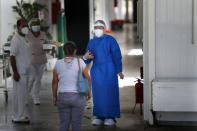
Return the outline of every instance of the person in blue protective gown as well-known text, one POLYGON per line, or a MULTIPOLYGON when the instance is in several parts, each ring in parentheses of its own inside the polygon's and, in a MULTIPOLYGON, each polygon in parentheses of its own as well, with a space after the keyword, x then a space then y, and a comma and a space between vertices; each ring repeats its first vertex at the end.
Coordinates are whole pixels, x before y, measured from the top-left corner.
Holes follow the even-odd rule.
POLYGON ((104 33, 105 28, 105 24, 103 20, 99 20, 95 22, 94 27, 94 38, 90 40, 87 47, 87 51, 83 58, 86 64, 89 64, 93 60, 93 64, 91 70, 92 87, 93 101, 93 116, 95 117, 92 122, 93 125, 97 125, 114 126, 116 122, 116 120, 115 119, 120 117, 120 109, 118 79, 118 74, 121 79, 125 78, 122 72, 122 60, 121 51, 119 46, 117 42, 112 36, 105 34, 104 33))

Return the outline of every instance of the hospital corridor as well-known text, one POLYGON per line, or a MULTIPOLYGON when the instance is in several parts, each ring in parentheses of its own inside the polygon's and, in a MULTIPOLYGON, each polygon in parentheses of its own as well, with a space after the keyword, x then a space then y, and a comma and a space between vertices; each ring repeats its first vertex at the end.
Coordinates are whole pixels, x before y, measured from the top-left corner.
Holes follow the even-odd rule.
POLYGON ((80 0, 0 0, 0 131, 196 131, 197 129, 197 52, 196 42, 197 24, 197 2, 194 0, 80 0), (83 87, 79 84, 84 80, 83 87))

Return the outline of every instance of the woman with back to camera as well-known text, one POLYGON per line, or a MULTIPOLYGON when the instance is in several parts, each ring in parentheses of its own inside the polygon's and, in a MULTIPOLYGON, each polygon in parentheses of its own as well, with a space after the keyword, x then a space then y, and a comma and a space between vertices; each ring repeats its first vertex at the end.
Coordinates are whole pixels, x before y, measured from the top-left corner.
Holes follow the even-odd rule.
POLYGON ((87 69, 86 65, 82 59, 75 57, 76 52, 77 48, 75 44, 72 42, 67 42, 64 46, 64 48, 65 58, 61 59, 57 61, 53 71, 53 74, 52 87, 54 104, 56 105, 57 104, 60 120, 60 131, 68 131, 71 124, 72 128, 72 131, 80 131, 81 129, 81 122, 83 117, 83 113, 85 108, 86 100, 85 96, 80 94, 78 91, 78 87, 77 82, 78 81, 79 69, 81 68, 83 74, 88 81, 89 85, 89 91, 87 96, 87 100, 91 98, 91 88, 90 90, 91 82, 90 77, 88 73, 88 69, 87 69))

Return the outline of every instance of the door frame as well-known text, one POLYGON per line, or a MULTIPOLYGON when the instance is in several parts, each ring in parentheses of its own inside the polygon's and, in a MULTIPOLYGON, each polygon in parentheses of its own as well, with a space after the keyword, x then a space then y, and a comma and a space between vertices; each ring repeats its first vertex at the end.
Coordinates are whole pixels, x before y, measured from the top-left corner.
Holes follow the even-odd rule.
POLYGON ((143 0, 143 42, 143 49, 144 53, 143 57, 144 75, 144 120, 148 122, 148 124, 153 125, 154 123, 154 116, 152 110, 152 82, 155 78, 156 73, 156 61, 155 57, 156 49, 156 20, 155 22, 156 14, 156 0, 143 0))

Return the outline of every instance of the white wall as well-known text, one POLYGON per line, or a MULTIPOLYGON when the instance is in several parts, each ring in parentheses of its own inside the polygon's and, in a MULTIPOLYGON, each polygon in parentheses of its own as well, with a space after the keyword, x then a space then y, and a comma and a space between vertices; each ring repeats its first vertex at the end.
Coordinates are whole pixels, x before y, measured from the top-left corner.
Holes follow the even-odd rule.
POLYGON ((64 3, 65 5, 64 1, 66 0, 60 0, 61 4, 61 8, 64 9, 65 6, 64 3))
POLYGON ((143 38, 144 42, 143 43, 143 49, 144 53, 143 57, 144 77, 144 120, 149 122, 149 124, 153 124, 153 116, 151 112, 152 106, 152 100, 151 91, 152 93, 151 86, 152 80, 155 79, 155 14, 155 0, 143 0, 143 20, 144 18, 143 25, 143 38))
MULTIPOLYGON (((1 49, 2 38, 1 34, 2 26, 2 22, 1 18, 2 18, 1 10, 2 6, 1 1, 0 3, 0 47, 1 49)), ((1 50, 0 52, 1 54, 1 50)), ((0 77, 0 79, 1 79, 1 78, 0 77)))
MULTIPOLYGON (((156 35, 157 33, 156 40, 156 78, 197 78, 197 42, 193 43, 192 37, 193 29, 195 30, 197 26, 196 20, 197 16, 197 13, 194 13, 194 16, 192 16, 192 4, 193 6, 192 0, 156 0, 156 35), (194 27, 192 24, 194 19, 194 27)), ((167 113, 163 112, 158 112, 157 115, 159 120, 172 121, 197 121, 196 117, 197 115, 194 111, 189 111, 196 106, 193 103, 192 106, 188 106, 186 111, 187 113, 180 112, 176 113, 170 112, 167 113), (179 119, 183 117, 185 119, 179 119)), ((195 103, 195 91, 191 91, 189 86, 187 86, 182 89, 180 85, 178 89, 172 97, 180 99, 183 98, 178 94, 183 90, 186 90, 184 95, 189 95, 181 101, 182 105, 186 105, 190 102, 185 102, 185 100, 192 99, 195 103)), ((173 94, 173 87, 171 91, 173 94)), ((195 9, 197 6, 195 3, 195 9)), ((196 37, 195 33, 193 37, 196 37)), ((197 86, 191 86, 194 88, 197 86)), ((164 88, 165 92, 167 89, 164 88)))
MULTIPOLYGON (((7 43, 7 39, 9 35, 13 33, 14 30, 13 29, 14 24, 16 24, 17 14, 12 11, 12 6, 16 5, 16 1, 14 0, 0 0, 1 5, 0 8, 0 22, 1 26, 0 33, 0 47, 2 47, 2 46, 6 41, 7 43)), ((33 1, 31 0, 25 0, 23 1, 28 2, 33 1)))
POLYGON ((94 0, 89 0, 89 19, 90 17, 89 21, 90 19, 89 24, 90 22, 89 26, 90 30, 89 29, 90 33, 89 31, 90 37, 91 39, 93 36, 93 32, 92 34, 94 22, 95 21, 94 18, 95 18, 94 9, 95 5, 94 0))
MULTIPOLYGON (((196 31, 194 31, 195 42, 196 43, 192 44, 192 29, 197 30, 197 13, 194 13, 194 29, 192 23, 192 0, 144 0, 143 3, 144 22, 143 30, 144 34, 143 38, 144 42, 144 88, 144 119, 148 121, 151 124, 153 124, 153 117, 151 113, 152 107, 152 97, 154 97, 152 93, 152 82, 154 79, 167 78, 180 78, 197 79, 197 50, 196 31)), ((190 121, 197 121, 196 117, 197 113, 187 112, 157 112, 156 116, 159 120, 176 121, 183 121, 181 120, 190 121)), ((195 7, 195 11, 197 8, 197 4, 195 1, 195 7)), ((176 95, 171 96, 176 98, 176 95)), ((193 97, 191 94, 190 96, 192 99, 193 97)))
POLYGON ((157 33, 156 42, 156 77, 159 78, 171 77, 180 78, 180 77, 193 78, 193 77, 197 78, 197 43, 193 44, 192 43, 192 0, 157 0, 156 3, 156 8, 157 6, 156 13, 156 35, 157 33))
MULTIPOLYGON (((1 24, 1 20, 2 16, 1 18, 1 13, 0 14, 0 47, 1 49, 1 43, 2 39, 1 34, 1 28, 2 28, 1 24)), ((0 85, 2 85, 3 75, 3 71, 1 69, 0 71, 0 85)), ((2 9, 1 3, 0 1, 0 12, 1 12, 1 7, 2 9)), ((0 49, 0 53, 2 52, 0 49)), ((1 64, 0 66, 2 66, 1 64)))
POLYGON ((143 0, 138 0, 137 5, 137 33, 139 37, 140 42, 144 41, 143 40, 143 0))
POLYGON ((44 11, 44 23, 47 25, 51 25, 52 21, 51 23, 51 4, 52 4, 51 0, 46 0, 48 1, 44 0, 36 0, 36 2, 42 5, 45 5, 47 7, 48 11, 44 11))
POLYGON ((122 0, 118 0, 118 4, 116 8, 115 7, 116 19, 124 19, 125 15, 124 16, 122 5, 123 7, 123 1, 122 0))
MULTIPOLYGON (((120 19, 124 20, 125 19, 126 9, 126 4, 125 0, 118 0, 118 5, 119 6, 115 7, 115 17, 116 19, 120 19)), ((133 0, 129 0, 129 19, 131 20, 132 19, 133 9, 133 0)))
POLYGON ((111 28, 110 25, 110 21, 115 19, 115 13, 113 0, 95 0, 96 10, 95 14, 95 18, 96 20, 101 19, 105 21, 107 28, 111 28))
POLYGON ((1 1, 1 5, 0 12, 1 16, 0 20, 1 26, 2 27, 0 33, 1 39, 1 43, 0 41, 1 47, 6 41, 7 43, 7 39, 9 35, 13 33, 14 29, 13 30, 13 26, 16 22, 16 15, 12 10, 11 6, 15 5, 16 3, 16 1, 14 0, 1 0, 0 3, 1 1))

